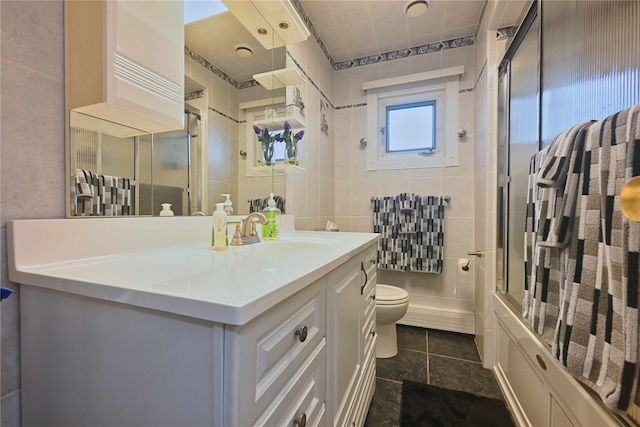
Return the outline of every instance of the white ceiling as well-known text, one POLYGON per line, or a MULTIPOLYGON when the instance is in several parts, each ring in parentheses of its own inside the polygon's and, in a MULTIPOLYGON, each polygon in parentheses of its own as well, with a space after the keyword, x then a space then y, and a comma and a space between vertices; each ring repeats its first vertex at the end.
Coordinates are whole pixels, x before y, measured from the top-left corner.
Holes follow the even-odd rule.
POLYGON ((325 45, 333 58, 337 62, 426 44, 475 34, 484 4, 484 0, 453 1, 449 0, 428 0, 429 8, 424 15, 414 18, 407 17, 404 12, 405 0, 324 1, 312 0, 300 0, 304 8, 325 45))
MULTIPOLYGON (((408 18, 404 13, 405 0, 299 0, 311 22, 332 58, 336 62, 468 36, 475 35, 486 0, 428 0, 429 8, 425 14, 416 18, 408 18)), ((274 59, 276 68, 283 68, 285 60, 284 49, 274 52, 265 50, 228 11, 222 14, 185 25, 185 44, 239 82, 250 80, 253 74, 270 70, 274 59), (252 58, 240 58, 235 55, 235 47, 239 44, 249 45, 255 52, 252 58)), ((503 1, 498 2, 494 21, 497 28, 518 24, 527 0, 503 1)))

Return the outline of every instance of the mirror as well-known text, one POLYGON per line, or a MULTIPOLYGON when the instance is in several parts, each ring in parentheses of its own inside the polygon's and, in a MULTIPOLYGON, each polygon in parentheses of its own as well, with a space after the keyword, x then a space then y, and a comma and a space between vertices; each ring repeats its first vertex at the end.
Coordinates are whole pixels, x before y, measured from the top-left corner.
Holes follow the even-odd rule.
POLYGON ((68 109, 67 144, 67 158, 69 183, 67 217, 103 215, 158 215, 161 209, 160 204, 169 202, 175 215, 190 215, 200 212, 210 214, 215 203, 221 201, 219 193, 231 193, 236 213, 248 213, 252 196, 267 196, 272 191, 284 197, 284 177, 259 177, 251 183, 239 182, 238 171, 242 169, 237 140, 233 136, 244 123, 244 114, 238 111, 236 103, 284 96, 284 89, 268 90, 254 84, 253 75, 286 67, 286 48, 265 49, 229 11, 189 23, 185 25, 185 45, 205 60, 200 64, 209 68, 210 76, 205 75, 205 70, 185 78, 185 128, 177 131, 150 134, 115 123, 95 125, 98 119, 68 109), (224 119, 224 110, 218 105, 227 105, 228 114, 234 122, 232 127, 218 133, 219 120, 224 119), (96 202, 92 189, 89 193, 90 184, 101 182, 101 203, 96 202), (221 87, 230 84, 233 94, 221 87), (216 75, 227 81, 221 81, 212 75, 216 75), (195 93, 200 93, 200 97, 190 97, 195 93), (253 53, 246 57, 247 49, 253 53))

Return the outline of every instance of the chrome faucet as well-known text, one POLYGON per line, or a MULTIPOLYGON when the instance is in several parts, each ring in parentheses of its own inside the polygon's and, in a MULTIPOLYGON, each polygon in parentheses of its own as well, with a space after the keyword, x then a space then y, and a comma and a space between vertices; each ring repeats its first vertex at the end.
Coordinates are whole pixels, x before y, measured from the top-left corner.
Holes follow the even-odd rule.
POLYGON ((259 221, 262 225, 267 224, 267 219, 263 213, 255 212, 248 215, 245 219, 238 222, 228 223, 232 224, 236 223, 236 227, 234 235, 229 245, 236 246, 245 245, 260 242, 255 225, 254 220, 259 221))

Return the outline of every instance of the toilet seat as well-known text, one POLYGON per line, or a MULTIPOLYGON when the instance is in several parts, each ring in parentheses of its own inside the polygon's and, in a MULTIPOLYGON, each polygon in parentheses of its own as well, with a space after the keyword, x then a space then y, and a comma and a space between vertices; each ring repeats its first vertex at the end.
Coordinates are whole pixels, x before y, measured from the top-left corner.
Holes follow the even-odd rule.
POLYGON ((403 289, 394 286, 379 284, 376 287, 376 305, 398 305, 408 303, 409 299, 409 293, 403 289))

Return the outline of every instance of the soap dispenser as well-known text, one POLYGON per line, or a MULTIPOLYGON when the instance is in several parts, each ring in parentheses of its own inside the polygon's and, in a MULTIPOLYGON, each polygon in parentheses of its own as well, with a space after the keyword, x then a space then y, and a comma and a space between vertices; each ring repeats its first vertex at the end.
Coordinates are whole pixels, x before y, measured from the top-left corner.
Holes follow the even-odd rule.
POLYGON ((159 216, 164 216, 162 217, 170 216, 174 216, 174 212, 171 210, 171 206, 173 206, 169 203, 162 203, 161 206, 162 206, 162 210, 160 211, 159 216))
POLYGON ((225 197, 226 197, 226 199, 224 203, 224 209, 227 215, 228 216, 229 216, 233 215, 234 211, 233 206, 232 208, 232 203, 230 199, 230 194, 220 194, 225 197))
POLYGON ((228 244, 227 215, 224 209, 224 203, 216 203, 216 209, 213 214, 212 243, 213 249, 217 251, 223 251, 228 248, 228 244))
POLYGON ((270 196, 268 202, 268 207, 263 210, 264 215, 267 219, 267 224, 262 226, 262 236, 263 240, 274 240, 279 239, 280 226, 281 220, 281 211, 276 207, 276 203, 274 199, 274 194, 270 192, 270 196))

